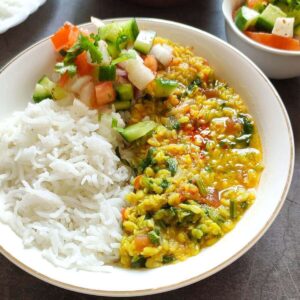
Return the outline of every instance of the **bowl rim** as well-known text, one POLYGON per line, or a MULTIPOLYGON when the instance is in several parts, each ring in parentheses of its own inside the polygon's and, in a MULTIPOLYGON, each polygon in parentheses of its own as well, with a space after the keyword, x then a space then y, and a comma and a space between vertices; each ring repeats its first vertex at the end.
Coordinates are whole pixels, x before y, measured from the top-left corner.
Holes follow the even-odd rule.
POLYGON ((252 46, 257 49, 274 54, 280 55, 283 56, 300 56, 300 49, 299 51, 293 50, 284 50, 273 48, 272 47, 266 46, 251 39, 244 34, 238 29, 233 20, 232 14, 228 14, 227 9, 227 5, 229 5, 231 1, 232 2, 236 4, 237 0, 223 0, 222 7, 223 16, 231 28, 236 34, 239 37, 244 41, 252 46))
MULTIPOLYGON (((257 233, 255 237, 251 240, 241 249, 235 254, 225 261, 207 272, 179 282, 172 284, 155 288, 151 288, 142 290, 128 291, 111 291, 90 289, 62 282, 43 274, 38 271, 31 268, 13 256, 0 245, 0 253, 16 266, 17 266, 27 273, 43 281, 58 287, 72 291, 97 296, 120 297, 124 297, 143 296, 167 292, 187 286, 200 281, 220 271, 235 261, 239 258, 258 242, 258 241, 265 233, 271 225, 280 211, 285 201, 292 180, 295 161, 295 151, 293 131, 287 111, 282 101, 280 96, 270 81, 262 71, 245 55, 240 51, 221 39, 207 32, 192 26, 164 19, 141 17, 137 17, 135 20, 143 22, 151 22, 172 25, 201 33, 217 41, 227 47, 228 47, 238 55, 242 56, 257 72, 261 79, 265 81, 273 93, 279 105, 284 116, 285 122, 288 129, 288 134, 290 142, 290 160, 287 178, 279 201, 272 215, 268 220, 265 226, 257 233)), ((22 51, 3 66, 0 70, 1 75, 13 62, 36 46, 50 39, 51 36, 47 36, 22 51)), ((120 18, 111 18, 103 19, 103 21, 107 22, 128 20, 131 17, 122 17, 120 18)), ((92 25, 91 22, 88 22, 77 25, 81 27, 92 25)))

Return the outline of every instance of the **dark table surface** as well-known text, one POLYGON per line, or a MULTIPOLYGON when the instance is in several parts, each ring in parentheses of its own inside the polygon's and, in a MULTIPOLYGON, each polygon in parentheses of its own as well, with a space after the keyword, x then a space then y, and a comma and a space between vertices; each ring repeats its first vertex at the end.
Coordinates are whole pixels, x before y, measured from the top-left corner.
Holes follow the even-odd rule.
MULTIPOLYGON (((300 183, 299 179, 300 173, 300 117, 300 77, 291 80, 273 81, 287 108, 294 130, 296 153, 295 172, 291 188, 285 203, 280 213, 271 227, 255 246, 238 260, 220 272, 200 282, 178 290, 158 295, 136 298, 140 299, 248 299, 300 299, 300 183)), ((221 0, 194 0, 183 6, 162 8, 151 8, 137 5, 125 0, 48 0, 45 5, 32 15, 23 23, 0 36, 0 68, 18 53, 33 43, 51 34, 66 20, 79 24, 80 23, 88 22, 91 15, 101 18, 121 17, 130 16, 163 18, 188 24, 207 31, 225 40, 224 22, 221 10, 221 0)), ((70 299, 74 300, 85 299, 96 299, 96 297, 83 295, 68 291, 52 286, 29 275, 0 256, 0 299, 41 299, 50 300, 70 299)))

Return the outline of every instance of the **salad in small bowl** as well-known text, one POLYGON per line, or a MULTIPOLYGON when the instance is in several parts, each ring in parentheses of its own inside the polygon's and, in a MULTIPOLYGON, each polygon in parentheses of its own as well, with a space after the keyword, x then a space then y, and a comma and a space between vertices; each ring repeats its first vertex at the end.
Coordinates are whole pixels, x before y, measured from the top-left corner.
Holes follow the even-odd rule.
POLYGON ((223 5, 223 12, 225 17, 227 38, 229 42, 238 48, 254 61, 269 77, 276 79, 281 79, 295 77, 300 75, 300 0, 224 0, 223 5))
POLYGON ((300 51, 300 0, 247 0, 244 4, 234 12, 235 25, 250 38, 257 42, 267 46, 279 49, 300 51))

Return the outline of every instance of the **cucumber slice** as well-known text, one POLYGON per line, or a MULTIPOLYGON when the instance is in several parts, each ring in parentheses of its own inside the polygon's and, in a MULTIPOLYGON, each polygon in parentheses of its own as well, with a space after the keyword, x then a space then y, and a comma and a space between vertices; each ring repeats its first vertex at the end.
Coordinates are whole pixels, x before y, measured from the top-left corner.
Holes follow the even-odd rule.
POLYGON ((242 31, 243 31, 247 30, 250 26, 254 26, 259 16, 259 13, 256 11, 245 6, 244 6, 239 9, 237 14, 235 18, 235 23, 238 28, 242 31))
POLYGON ((122 136, 126 141, 130 143, 146 135, 156 128, 158 124, 153 121, 143 121, 129 126, 125 128, 115 128, 122 136))
POLYGON ((121 29, 121 23, 119 22, 114 22, 107 24, 103 27, 99 28, 99 34, 101 38, 101 39, 115 43, 120 33, 121 29))
POLYGON ((286 17, 286 13, 285 13, 278 7, 271 4, 269 4, 266 8, 261 14, 258 18, 256 24, 256 28, 259 30, 268 31, 266 32, 271 32, 274 26, 276 19, 280 17, 286 17))
POLYGON ((50 98, 51 100, 52 96, 52 95, 50 91, 42 85, 39 83, 37 83, 35 87, 34 92, 32 98, 35 103, 38 103, 45 99, 50 98))
POLYGON ((111 42, 107 42, 107 46, 108 44, 107 48, 108 52, 113 59, 114 59, 119 56, 120 52, 120 51, 116 46, 115 44, 111 42))
POLYGON ((57 85, 52 89, 52 93, 53 99, 58 100, 60 100, 66 97, 68 94, 63 88, 57 85))
POLYGON ((123 22, 113 22, 108 24, 103 27, 99 28, 99 34, 101 38, 102 39, 112 43, 116 46, 117 49, 121 47, 121 49, 126 47, 128 43, 133 43, 138 35, 139 31, 137 23, 135 19, 130 19, 130 20, 123 22))
POLYGON ((133 88, 131 84, 129 83, 127 84, 121 84, 116 87, 116 90, 119 97, 121 101, 130 101, 133 97, 133 88))
POLYGON ((38 82, 35 87, 34 92, 32 97, 35 103, 36 102, 37 103, 43 100, 48 98, 52 99, 53 98, 52 91, 55 88, 56 84, 50 80, 47 76, 43 76, 38 82))
POLYGON ((159 78, 155 79, 154 95, 157 97, 161 98, 162 97, 168 97, 178 86, 178 82, 174 80, 170 80, 162 78, 159 78))
POLYGON ((122 34, 127 35, 129 39, 130 40, 128 41, 133 43, 137 37, 139 33, 139 29, 136 20, 133 18, 123 23, 122 28, 122 34))
POLYGON ((114 65, 109 65, 107 66, 100 66, 99 69, 99 81, 111 81, 115 80, 116 76, 116 66, 114 65))
POLYGON ((46 76, 44 76, 37 82, 40 84, 50 91, 57 85, 46 76))
POLYGON ((131 106, 131 101, 117 101, 113 103, 114 106, 116 110, 117 111, 129 109, 131 106))
POLYGON ((134 48, 144 54, 148 54, 150 51, 153 44, 154 38, 155 40, 156 32, 154 31, 147 31, 141 30, 134 43, 134 48))
POLYGON ((32 97, 35 103, 36 102, 37 103, 45 99, 51 99, 60 100, 67 96, 67 92, 62 88, 58 86, 46 76, 43 76, 38 82, 35 87, 35 89, 32 97))

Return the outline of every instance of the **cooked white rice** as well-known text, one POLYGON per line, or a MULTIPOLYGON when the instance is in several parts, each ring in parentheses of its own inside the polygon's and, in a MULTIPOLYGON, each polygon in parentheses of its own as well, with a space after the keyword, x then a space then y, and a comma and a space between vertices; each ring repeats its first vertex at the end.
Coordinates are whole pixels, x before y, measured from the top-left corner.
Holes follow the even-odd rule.
POLYGON ((90 110, 80 102, 75 100, 73 105, 66 108, 59 107, 53 100, 45 100, 38 104, 28 104, 26 111, 15 113, 12 117, 0 123, 0 182, 2 193, 0 199, 0 219, 9 225, 23 240, 25 247, 36 247, 41 250, 43 256, 54 264, 66 268, 74 268, 94 271, 107 269, 103 265, 117 260, 119 255, 119 247, 122 236, 120 210, 124 205, 124 195, 129 192, 129 184, 130 172, 120 161, 114 150, 121 142, 119 135, 111 127, 112 118, 117 119, 120 126, 125 126, 119 114, 115 113, 103 114, 100 123, 96 111, 90 110))

